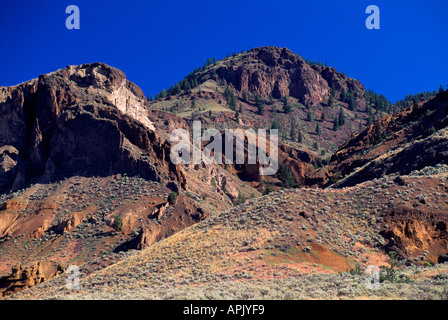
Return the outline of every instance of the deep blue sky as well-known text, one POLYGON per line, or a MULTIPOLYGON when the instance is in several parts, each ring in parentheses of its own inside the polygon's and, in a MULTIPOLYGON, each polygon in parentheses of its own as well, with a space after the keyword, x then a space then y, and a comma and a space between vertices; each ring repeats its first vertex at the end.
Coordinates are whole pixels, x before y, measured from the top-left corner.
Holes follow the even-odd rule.
POLYGON ((321 60, 363 83, 367 88, 383 94, 393 102, 407 94, 436 89, 448 83, 448 0, 373 0, 333 1, 327 0, 303 1, 299 0, 253 1, 239 0, 189 1, 99 1, 95 0, 19 1, 0 1, 0 85, 13 85, 69 65, 100 61, 123 70, 129 79, 141 87, 147 96, 154 94, 180 80, 194 68, 201 65, 209 57, 220 59, 231 53, 266 45, 286 47, 306 58, 321 60), (365 8, 371 4, 377 5, 381 11, 381 30, 367 30, 365 8), (64 8, 74 3, 80 8, 81 30, 67 30, 65 26, 67 15, 64 8))

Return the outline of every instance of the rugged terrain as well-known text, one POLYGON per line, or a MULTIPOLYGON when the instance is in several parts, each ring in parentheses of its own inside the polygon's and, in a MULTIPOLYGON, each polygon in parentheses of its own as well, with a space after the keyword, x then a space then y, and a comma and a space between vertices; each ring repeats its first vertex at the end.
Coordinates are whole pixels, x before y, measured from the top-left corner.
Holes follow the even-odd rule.
POLYGON ((95 272, 82 271, 79 290, 68 290, 65 285, 65 276, 32 288, 13 297, 17 298, 58 299, 167 299, 200 298, 214 299, 231 298, 297 298, 301 299, 370 298, 446 298, 447 265, 428 266, 433 263, 442 262, 447 252, 446 224, 447 220, 448 195, 445 190, 447 173, 438 177, 416 176, 404 176, 405 186, 386 178, 341 190, 292 189, 276 192, 214 215, 115 264, 95 272), (392 262, 386 252, 398 252, 395 267, 384 270, 381 290, 367 290, 363 270, 369 265, 389 267, 392 262), (419 188, 424 188, 428 197, 424 205, 412 196, 419 188), (358 264, 361 272, 353 272, 358 264))
POLYGON ((348 141, 343 145, 339 149, 332 157, 329 165, 312 176, 316 178, 315 182, 321 185, 328 185, 335 182, 338 187, 350 186, 389 174, 408 174, 413 171, 447 163, 448 157, 447 149, 448 97, 448 91, 442 91, 424 103, 415 103, 400 112, 383 117, 348 141))
MULTIPOLYGON (((0 88, 1 113, 0 124, 1 157, 0 188, 3 192, 0 205, 1 273, 6 275, 12 266, 20 262, 23 266, 45 260, 52 261, 60 270, 70 263, 80 265, 107 253, 147 246, 206 217, 211 212, 231 207, 240 194, 246 198, 260 194, 249 186, 242 186, 239 180, 218 166, 174 166, 169 158, 171 147, 169 139, 170 130, 186 125, 183 120, 160 112, 151 113, 141 90, 126 78, 121 71, 100 63, 68 67, 13 87, 0 88), (158 124, 163 117, 163 128, 158 124)), ((35 281, 33 273, 26 272, 25 276, 5 285, 3 290, 13 291, 35 281)))
MULTIPOLYGON (((261 47, 211 62, 194 71, 168 91, 148 101, 143 92, 120 71, 101 63, 70 66, 13 87, 0 87, 0 294, 7 298, 67 299, 142 298, 147 299, 214 298, 410 298, 446 299, 448 248, 447 217, 448 195, 446 158, 447 90, 399 111, 381 96, 365 89, 360 82, 323 64, 309 61, 285 48, 261 47), (279 128, 279 172, 272 176, 260 176, 261 165, 247 163, 216 165, 203 161, 199 164, 173 164, 169 156, 174 145, 169 136, 174 129, 192 130, 192 120, 200 120, 204 129, 215 127, 224 138, 226 128, 279 128), (366 288, 364 270, 370 265, 381 267, 381 290, 373 291, 366 288), (66 286, 69 264, 81 267, 81 289, 70 291, 66 286)), ((242 144, 246 152, 250 146, 249 139, 242 144)))
POLYGON ((283 139, 295 147, 328 156, 332 153, 353 134, 366 126, 369 117, 373 114, 377 117, 393 109, 393 105, 384 98, 366 89, 358 80, 351 78, 331 67, 318 63, 310 62, 286 48, 270 47, 260 47, 227 57, 193 72, 170 89, 167 96, 149 102, 150 108, 169 111, 187 120, 200 119, 205 126, 221 128, 229 127, 250 128, 269 128, 277 126, 283 139), (344 115, 345 122, 335 126, 341 111, 344 115), (318 125, 320 132, 315 132, 318 125))

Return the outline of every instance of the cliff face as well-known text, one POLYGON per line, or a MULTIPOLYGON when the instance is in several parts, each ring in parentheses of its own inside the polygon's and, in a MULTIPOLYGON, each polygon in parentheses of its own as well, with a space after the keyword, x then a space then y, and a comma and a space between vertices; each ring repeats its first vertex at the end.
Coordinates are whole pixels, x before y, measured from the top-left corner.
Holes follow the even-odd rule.
POLYGON ((301 104, 313 105, 326 104, 333 88, 337 91, 334 98, 339 99, 341 90, 354 92, 355 98, 359 98, 359 106, 366 106, 361 98, 365 91, 363 85, 357 80, 349 78, 338 72, 333 68, 316 65, 308 65, 303 58, 286 48, 270 47, 261 47, 241 54, 217 67, 216 73, 220 78, 224 79, 238 91, 246 91, 259 94, 263 99, 271 96, 276 99, 288 96, 296 98, 301 104))
POLYGON ((41 177, 45 180, 77 174, 100 175, 110 175, 118 172, 141 175, 148 178, 160 180, 162 176, 183 181, 179 172, 166 161, 169 147, 168 143, 163 143, 155 132, 146 100, 141 90, 127 79, 121 71, 100 63, 71 66, 13 87, 0 87, 0 151, 1 155, 0 190, 18 189, 29 183, 32 178, 41 177))
MULTIPOLYGON (((365 127, 369 116, 366 101, 366 90, 358 80, 350 78, 331 67, 310 63, 288 49, 268 46, 254 49, 227 57, 192 73, 176 85, 176 90, 169 90, 168 96, 148 102, 152 112, 168 112, 184 119, 187 124, 191 125, 193 120, 200 120, 204 129, 211 128, 222 130, 229 128, 254 129, 261 128, 275 128, 279 130, 280 162, 288 165, 299 185, 306 185, 309 173, 326 161, 332 153, 352 135, 365 127), (351 98, 349 104, 347 98, 348 94, 351 98)), ((226 167, 241 178, 250 180, 253 185, 260 180, 280 186, 279 180, 258 176, 258 170, 252 166, 226 167)))
POLYGON ((65 68, 12 87, 0 87, 0 248, 1 254, 0 275, 8 274, 11 266, 21 263, 24 267, 13 268, 10 274, 0 278, 0 296, 19 291, 57 276, 65 270, 45 267, 44 261, 54 266, 71 264, 86 265, 88 270, 97 265, 108 265, 109 258, 114 261, 121 252, 146 247, 204 219, 210 212, 229 209, 240 194, 257 196, 257 192, 224 169, 214 165, 174 165, 170 159, 171 144, 169 135, 173 129, 189 129, 188 124, 180 117, 161 111, 151 111, 143 93, 136 85, 127 80, 123 72, 100 62, 65 68))

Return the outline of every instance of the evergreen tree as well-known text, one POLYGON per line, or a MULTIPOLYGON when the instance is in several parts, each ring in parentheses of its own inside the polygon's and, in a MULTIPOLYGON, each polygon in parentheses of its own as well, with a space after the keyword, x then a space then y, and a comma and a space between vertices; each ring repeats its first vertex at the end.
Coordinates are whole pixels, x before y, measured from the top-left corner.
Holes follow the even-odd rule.
POLYGON ((297 136, 296 130, 295 125, 296 127, 294 120, 291 120, 290 125, 290 139, 294 141, 295 141, 295 140, 297 136))
POLYGON ((347 98, 347 94, 345 90, 346 89, 342 89, 341 93, 340 98, 342 102, 346 102, 347 98))
POLYGON ((279 166, 278 173, 277 173, 279 180, 281 180, 284 187, 287 188, 292 188, 297 186, 297 182, 288 165, 282 162, 279 166))
POLYGON ((442 85, 440 85, 439 89, 439 93, 442 93, 444 90, 442 85))
POLYGON ((308 121, 312 121, 312 115, 311 111, 308 111, 306 120, 308 121))
POLYGON ((333 106, 334 102, 334 96, 332 95, 331 94, 328 100, 328 104, 329 106, 333 106))
POLYGON ((303 143, 303 137, 302 132, 303 131, 299 130, 297 142, 299 143, 303 143))
POLYGON ((339 127, 339 118, 336 118, 334 121, 333 126, 333 130, 336 131, 339 127))
POLYGON ((242 97, 243 101, 247 103, 248 101, 248 94, 247 90, 244 89, 242 92, 242 97))
POLYGON ((229 105, 233 111, 234 109, 235 111, 236 105, 236 99, 233 93, 233 91, 230 96, 230 100, 229 105))
POLYGON ((259 94, 255 94, 255 101, 257 109, 259 114, 262 115, 264 114, 264 107, 263 102, 258 95, 259 94))
POLYGON ((418 107, 418 98, 416 97, 414 97, 413 103, 414 107, 418 107))
POLYGON ((347 101, 349 109, 350 110, 354 110, 355 108, 355 100, 352 92, 349 92, 348 97, 348 101, 347 101))
POLYGON ((345 123, 345 115, 341 106, 340 109, 338 118, 338 122, 339 126, 343 126, 345 123))
POLYGON ((230 96, 231 92, 231 91, 228 85, 227 84, 224 91, 224 95, 227 101, 229 101, 230 96))
POLYGON ((321 134, 321 132, 320 128, 319 123, 316 123, 316 134, 319 135, 321 134))
POLYGON ((290 114, 293 110, 292 106, 289 102, 288 100, 288 96, 285 96, 283 99, 284 109, 283 109, 286 114, 290 114))
POLYGON ((271 129, 275 129, 280 130, 281 128, 281 120, 280 122, 279 118, 275 118, 272 122, 271 127, 271 129))
POLYGON ((178 194, 176 192, 172 191, 171 191, 169 195, 167 201, 168 199, 169 204, 174 205, 176 202, 178 194))

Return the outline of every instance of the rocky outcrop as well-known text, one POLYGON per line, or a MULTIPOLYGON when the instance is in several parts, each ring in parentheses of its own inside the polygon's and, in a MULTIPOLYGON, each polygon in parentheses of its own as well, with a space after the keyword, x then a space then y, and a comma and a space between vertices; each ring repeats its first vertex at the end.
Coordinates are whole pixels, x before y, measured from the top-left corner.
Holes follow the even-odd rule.
POLYGON ((335 186, 341 187, 353 185, 389 174, 405 175, 415 170, 419 170, 427 166, 433 166, 448 161, 448 91, 444 91, 426 102, 416 106, 411 106, 396 114, 383 117, 345 143, 332 157, 329 165, 318 173, 314 173, 310 179, 322 186, 340 180, 335 186))
POLYGON ((26 289, 55 277, 61 274, 65 271, 66 267, 65 265, 61 265, 53 262, 38 262, 26 267, 19 264, 11 269, 11 274, 0 278, 0 294, 7 295, 26 289))
POLYGON ((167 160, 170 148, 169 143, 160 139, 155 130, 145 96, 137 86, 129 81, 121 71, 101 63, 95 63, 79 66, 71 66, 13 87, 0 87, 0 94, 0 190, 17 189, 24 187, 32 179, 38 177, 44 180, 50 180, 56 177, 78 174, 89 175, 108 175, 120 172, 131 174, 139 174, 147 179, 161 180, 163 176, 166 180, 173 179, 185 184, 181 172, 167 160))
MULTIPOLYGON (((221 65, 217 67, 216 73, 220 78, 224 79, 237 90, 241 92, 245 90, 252 93, 256 93, 263 98, 271 96, 276 99, 288 96, 296 98, 303 104, 311 105, 326 104, 333 88, 339 91, 352 91, 360 106, 365 107, 363 96, 365 89, 359 81, 348 77, 343 74, 337 72, 334 68, 308 64, 303 58, 286 48, 272 47, 267 46, 253 49, 240 55, 236 58, 225 59, 221 65)), ((336 100, 340 98, 340 92, 335 95, 336 100)), ((211 75, 207 74, 201 82, 211 75)))
POLYGON ((402 205, 397 206, 385 211, 383 215, 384 219, 383 229, 380 233, 387 241, 384 247, 385 251, 395 251, 402 257, 406 257, 414 262, 420 262, 427 261, 433 263, 437 263, 444 256, 447 251, 448 242, 447 237, 447 227, 448 219, 445 211, 427 207, 421 203, 413 207, 402 205))

